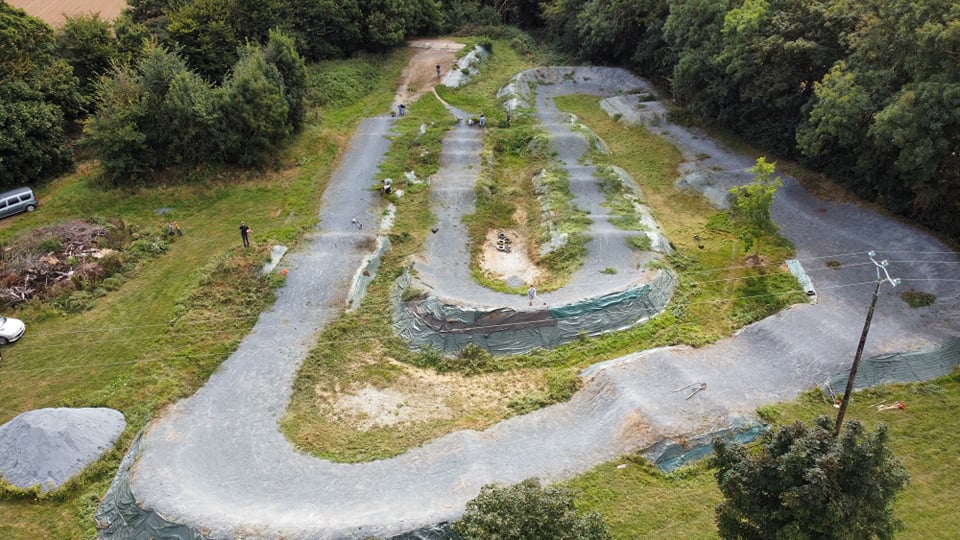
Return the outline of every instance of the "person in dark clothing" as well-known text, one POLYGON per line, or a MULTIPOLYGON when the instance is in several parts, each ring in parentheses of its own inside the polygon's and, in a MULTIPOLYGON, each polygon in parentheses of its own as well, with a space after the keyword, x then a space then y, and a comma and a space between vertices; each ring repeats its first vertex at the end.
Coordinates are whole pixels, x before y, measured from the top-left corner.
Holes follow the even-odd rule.
POLYGON ((249 247, 250 243, 249 242, 249 234, 253 231, 242 221, 239 228, 240 230, 243 243, 244 247, 249 247))

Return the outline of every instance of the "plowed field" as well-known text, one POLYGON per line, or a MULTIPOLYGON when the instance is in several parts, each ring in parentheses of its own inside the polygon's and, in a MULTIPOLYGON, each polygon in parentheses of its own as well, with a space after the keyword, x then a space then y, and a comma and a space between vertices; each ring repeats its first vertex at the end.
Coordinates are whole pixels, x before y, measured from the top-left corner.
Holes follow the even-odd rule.
POLYGON ((102 19, 113 20, 127 5, 126 0, 7 0, 10 5, 23 9, 29 14, 42 20, 55 27, 62 25, 65 19, 65 15, 75 16, 80 14, 99 13, 102 19))

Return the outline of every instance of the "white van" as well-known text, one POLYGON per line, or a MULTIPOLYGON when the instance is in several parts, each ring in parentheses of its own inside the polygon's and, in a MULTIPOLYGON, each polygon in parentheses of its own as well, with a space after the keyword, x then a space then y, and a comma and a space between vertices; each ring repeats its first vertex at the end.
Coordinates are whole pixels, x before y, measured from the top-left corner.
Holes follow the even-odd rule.
POLYGON ((38 207, 38 201, 32 189, 28 187, 23 187, 0 194, 0 218, 4 218, 16 214, 23 212, 31 212, 38 207))

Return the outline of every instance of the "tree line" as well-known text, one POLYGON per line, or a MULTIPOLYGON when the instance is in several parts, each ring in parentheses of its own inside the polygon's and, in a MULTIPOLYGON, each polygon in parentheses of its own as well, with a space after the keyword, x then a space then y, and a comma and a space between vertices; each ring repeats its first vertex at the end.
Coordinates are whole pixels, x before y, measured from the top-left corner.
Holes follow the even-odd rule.
POLYGON ((593 62, 625 65, 661 83, 688 114, 734 131, 764 149, 826 173, 860 195, 958 239, 960 235, 960 4, 950 0, 889 1, 885 0, 549 0, 543 3, 542 15, 549 34, 564 50, 593 62))
MULTIPOLYGON (((305 62, 349 56, 359 51, 384 51, 413 36, 451 33, 467 25, 513 24, 538 33, 570 55, 594 63, 626 66, 666 88, 680 107, 677 119, 694 118, 734 131, 763 149, 827 173, 858 194, 955 238, 960 236, 960 4, 947 0, 888 1, 871 0, 445 0, 130 0, 130 8, 113 22, 88 15, 69 19, 58 32, 0 1, 0 182, 10 185, 30 182, 60 173, 72 164, 64 136, 87 116, 110 110, 110 92, 128 91, 161 50, 176 56, 185 70, 169 97, 164 86, 146 88, 163 94, 144 98, 134 116, 151 113, 191 118, 185 127, 203 132, 219 114, 237 124, 240 111, 213 110, 241 94, 236 69, 242 62, 246 74, 260 66, 266 79, 274 78, 250 47, 267 47, 272 32, 284 39, 305 62), (192 110, 170 111, 176 98, 186 108, 187 92, 192 110), (200 84, 209 84, 216 97, 201 97, 200 84), (164 111, 150 108, 165 100, 164 111)), ((189 162, 201 158, 193 151, 165 149, 143 164, 123 164, 113 172, 116 180, 169 163, 189 162)), ((224 144, 213 157, 240 164, 259 163, 269 147, 246 153, 230 146, 227 132, 212 138, 224 144)), ((275 127, 273 135, 296 132, 298 114, 296 81, 283 81, 288 125, 275 127)), ((135 145, 154 144, 151 134, 128 134, 135 145)), ((90 120, 102 139, 112 119, 90 120)), ((286 116, 270 106, 263 112, 276 120, 286 116)), ((271 100, 282 109, 275 84, 271 100)))
POLYGON ((116 20, 107 21, 94 14, 68 17, 63 27, 56 30, 0 0, 0 185, 9 186, 40 182, 72 168, 74 141, 101 160, 104 172, 115 184, 133 183, 169 166, 220 163, 251 166, 266 165, 285 141, 303 125, 306 89, 306 62, 347 57, 361 51, 383 52, 410 37, 450 32, 467 24, 486 25, 523 22, 534 3, 497 0, 275 0, 130 0, 129 7, 116 20))

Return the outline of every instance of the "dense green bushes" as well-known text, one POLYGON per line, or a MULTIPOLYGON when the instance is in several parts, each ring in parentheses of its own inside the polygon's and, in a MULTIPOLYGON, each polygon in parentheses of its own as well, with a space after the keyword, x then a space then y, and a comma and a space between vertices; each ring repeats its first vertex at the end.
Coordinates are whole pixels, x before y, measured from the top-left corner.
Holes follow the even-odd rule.
POLYGON ((101 80, 99 87, 100 108, 85 126, 85 141, 101 159, 105 173, 117 184, 140 180, 149 173, 174 165, 196 166, 205 163, 217 162, 248 166, 264 166, 272 160, 288 136, 302 126, 304 111, 303 100, 306 93, 306 69, 291 40, 279 32, 271 32, 267 48, 247 45, 223 86, 214 88, 189 69, 180 56, 150 42, 135 67, 118 67, 112 75, 101 80))
MULTIPOLYGON (((50 28, 3 3, 0 11, 4 33, 0 67, 0 176, 7 184, 28 182, 58 174, 71 165, 63 130, 85 114, 103 107, 92 93, 99 75, 113 62, 126 67, 143 54, 144 39, 180 54, 187 72, 174 87, 196 109, 184 129, 202 132, 217 118, 207 116, 214 108, 202 84, 227 87, 246 50, 270 41, 270 29, 280 29, 306 61, 346 57, 361 51, 381 51, 400 44, 408 37, 454 32, 462 27, 508 23, 528 27, 542 25, 560 48, 595 63, 625 65, 669 87, 677 102, 702 119, 733 130, 763 149, 829 173, 859 194, 960 239, 960 33, 960 6, 940 0, 903 3, 877 0, 551 0, 511 3, 482 0, 319 1, 307 3, 281 0, 131 0, 131 10, 110 24, 95 17, 71 18, 55 40, 50 28)), ((160 167, 195 161, 202 152, 172 151, 183 159, 167 161, 163 150, 140 163, 128 163, 108 151, 103 162, 113 162, 117 171, 136 175, 160 167)), ((151 155, 151 141, 132 128, 146 113, 133 110, 124 118, 110 111, 118 130, 115 143, 142 147, 151 155)), ((302 103, 283 69, 288 120, 271 137, 298 127, 302 103)), ((221 158, 241 163, 260 163, 270 147, 250 152, 223 151, 221 158)), ((131 92, 132 72, 126 73, 121 89, 131 92)), ((280 111, 268 106, 263 124, 280 111)), ((212 137, 204 141, 221 145, 230 142, 212 137)), ((281 65, 268 55, 267 64, 281 65)))
POLYGON ((39 20, 29 17, 22 11, 0 1, 0 182, 5 186, 21 185, 37 178, 46 177, 61 173, 73 164, 65 145, 65 122, 78 117, 83 107, 83 98, 78 89, 78 82, 68 63, 56 55, 56 43, 53 31, 39 20))
MULTIPOLYGON (((87 141, 111 180, 121 184, 173 166, 215 162, 262 166, 271 160, 290 133, 302 127, 308 83, 303 62, 348 57, 363 51, 380 52, 401 44, 409 37, 451 32, 467 24, 493 24, 535 19, 535 3, 519 6, 495 5, 484 0, 402 0, 394 2, 360 0, 300 2, 291 0, 130 0, 130 9, 111 22, 94 15, 68 16, 65 26, 56 32, 41 21, 2 2, 0 14, 0 184, 17 185, 45 180, 69 169, 73 165, 68 139, 88 115, 96 114, 87 125, 87 141)), ((325 100, 327 96, 315 96, 314 104, 325 100)))

